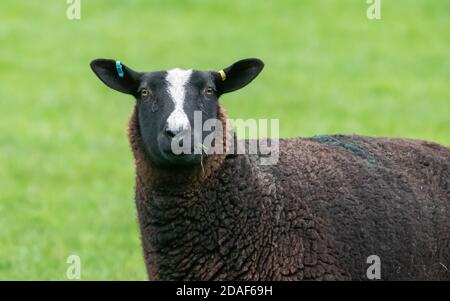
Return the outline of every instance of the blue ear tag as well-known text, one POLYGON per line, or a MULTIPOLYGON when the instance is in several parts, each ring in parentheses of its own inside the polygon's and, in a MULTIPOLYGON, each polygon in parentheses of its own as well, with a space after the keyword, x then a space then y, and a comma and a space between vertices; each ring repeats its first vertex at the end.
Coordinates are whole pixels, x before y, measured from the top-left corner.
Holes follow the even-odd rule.
POLYGON ((122 67, 122 65, 120 61, 116 61, 116 66, 117 72, 119 77, 122 78, 124 77, 124 73, 122 67))

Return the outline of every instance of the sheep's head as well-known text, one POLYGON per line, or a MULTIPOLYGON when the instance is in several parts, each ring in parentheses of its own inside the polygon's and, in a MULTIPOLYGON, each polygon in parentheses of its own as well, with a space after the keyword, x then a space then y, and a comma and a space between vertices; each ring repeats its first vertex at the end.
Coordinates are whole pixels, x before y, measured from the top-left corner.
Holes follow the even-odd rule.
POLYGON ((239 61, 220 71, 208 71, 173 69, 167 71, 145 72, 137 72, 117 61, 108 59, 97 59, 91 62, 91 67, 95 74, 109 87, 120 92, 135 96, 141 135, 148 155, 154 164, 161 167, 181 167, 192 166, 201 162, 205 149, 203 142, 216 128, 211 126, 207 130, 203 125, 207 120, 217 120, 219 105, 218 100, 221 95, 242 88, 252 81, 260 72, 264 65, 260 59, 247 59, 239 61), (201 116, 201 125, 194 124, 199 120, 201 116), (198 147, 202 148, 199 152, 198 147))

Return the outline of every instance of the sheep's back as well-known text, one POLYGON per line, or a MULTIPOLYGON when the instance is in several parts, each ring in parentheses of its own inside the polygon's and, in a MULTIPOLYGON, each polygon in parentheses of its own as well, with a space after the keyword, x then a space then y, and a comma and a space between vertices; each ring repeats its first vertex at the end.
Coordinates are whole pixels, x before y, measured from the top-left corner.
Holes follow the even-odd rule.
POLYGON ((371 254, 381 257, 382 279, 450 279, 449 267, 450 261, 450 192, 449 187, 450 149, 436 144, 423 141, 338 135, 339 136, 320 136, 304 139, 280 140, 280 159, 277 165, 272 166, 271 172, 280 191, 289 196, 283 202, 287 208, 295 206, 295 202, 304 202, 314 216, 324 220, 326 230, 321 235, 330 236, 335 246, 339 265, 347 269, 353 279, 366 279, 367 259, 371 254))

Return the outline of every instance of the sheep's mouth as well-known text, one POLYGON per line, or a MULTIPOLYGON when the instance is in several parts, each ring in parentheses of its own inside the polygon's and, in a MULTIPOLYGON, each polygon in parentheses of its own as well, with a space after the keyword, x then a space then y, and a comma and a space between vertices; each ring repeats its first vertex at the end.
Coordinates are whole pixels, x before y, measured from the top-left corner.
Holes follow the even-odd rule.
POLYGON ((179 153, 175 153, 171 151, 173 150, 168 149, 170 150, 163 150, 164 154, 170 156, 176 157, 179 158, 186 157, 192 155, 191 153, 185 153, 183 152, 179 153))
POLYGON ((174 150, 172 147, 172 140, 165 136, 161 135, 158 138, 157 150, 155 155, 160 158, 157 158, 161 165, 172 166, 191 166, 199 164, 202 159, 202 154, 198 154, 193 145, 186 149, 180 149, 174 150))
POLYGON ((170 139, 166 137, 162 137, 159 142, 159 147, 160 151, 167 155, 178 157, 188 156, 198 154, 199 150, 193 144, 193 137, 184 137, 184 140, 173 141, 175 139, 170 139), (185 146, 184 143, 188 143, 185 146))
POLYGON ((173 150, 170 144, 161 144, 160 147, 161 152, 165 154, 166 155, 177 157, 183 157, 190 156, 196 154, 195 151, 194 147, 190 147, 189 149, 180 149, 176 151, 173 150))
POLYGON ((163 144, 161 145, 160 146, 160 151, 162 155, 166 160, 171 161, 177 162, 183 160, 190 160, 191 158, 196 156, 193 151, 194 150, 190 150, 184 151, 186 150, 174 152, 174 150, 172 149, 170 144, 163 144))
POLYGON ((170 152, 164 154, 165 159, 168 164, 174 166, 182 166, 186 167, 198 165, 201 160, 201 156, 200 155, 192 154, 174 154, 170 152))

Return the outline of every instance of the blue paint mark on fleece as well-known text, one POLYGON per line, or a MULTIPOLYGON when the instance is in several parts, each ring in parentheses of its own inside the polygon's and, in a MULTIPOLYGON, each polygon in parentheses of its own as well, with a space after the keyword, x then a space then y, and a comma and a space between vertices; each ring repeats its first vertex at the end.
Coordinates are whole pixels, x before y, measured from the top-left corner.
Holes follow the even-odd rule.
POLYGON ((349 151, 354 155, 366 160, 370 163, 375 164, 375 158, 357 141, 353 138, 349 136, 339 135, 319 135, 311 138, 311 140, 321 143, 325 144, 332 145, 343 148, 348 151, 349 151))

